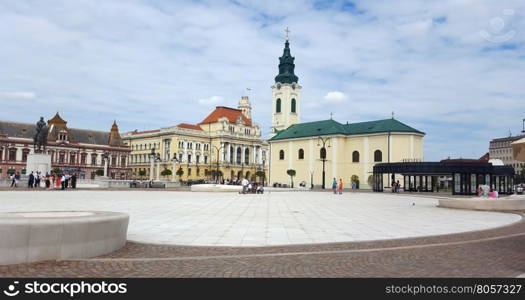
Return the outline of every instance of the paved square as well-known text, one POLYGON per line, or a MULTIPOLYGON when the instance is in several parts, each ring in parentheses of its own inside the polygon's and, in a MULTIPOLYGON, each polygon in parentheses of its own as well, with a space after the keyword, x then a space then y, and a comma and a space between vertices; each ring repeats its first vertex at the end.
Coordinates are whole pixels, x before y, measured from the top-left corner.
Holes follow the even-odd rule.
POLYGON ((256 246, 341 242, 402 238, 445 234, 485 229, 506 225, 520 220, 521 216, 514 214, 436 208, 437 201, 431 198, 371 193, 347 193, 339 196, 326 192, 275 192, 262 195, 241 195, 233 193, 203 193, 160 191, 30 191, 10 192, 2 191, 0 195, 0 212, 21 211, 92 210, 125 212, 130 214, 129 240, 147 243, 220 246, 256 246))

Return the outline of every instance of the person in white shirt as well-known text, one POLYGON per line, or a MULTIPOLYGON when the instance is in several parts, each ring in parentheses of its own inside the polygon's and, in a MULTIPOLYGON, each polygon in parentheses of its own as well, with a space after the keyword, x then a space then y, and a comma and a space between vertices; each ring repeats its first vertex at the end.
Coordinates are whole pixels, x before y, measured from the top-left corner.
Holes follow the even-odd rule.
POLYGON ((245 178, 243 178, 243 180, 241 182, 243 189, 243 193, 246 193, 247 192, 248 184, 249 186, 249 181, 245 178))

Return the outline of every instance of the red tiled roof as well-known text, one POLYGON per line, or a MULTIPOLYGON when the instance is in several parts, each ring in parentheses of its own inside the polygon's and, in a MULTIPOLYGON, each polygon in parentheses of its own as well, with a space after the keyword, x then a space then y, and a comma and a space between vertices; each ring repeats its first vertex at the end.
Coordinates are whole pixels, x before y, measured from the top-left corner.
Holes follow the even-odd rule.
POLYGON ((202 131, 202 128, 200 126, 196 125, 194 125, 186 123, 181 123, 177 125, 177 127, 189 129, 198 130, 202 131))
POLYGON ((482 161, 486 161, 487 163, 490 159, 490 157, 489 153, 487 153, 481 157, 480 158, 479 160, 482 161))
POLYGON ((142 131, 138 132, 140 131, 135 131, 131 132, 132 135, 145 134, 149 133, 160 132, 160 129, 155 129, 157 130, 142 131))
POLYGON ((213 123, 217 122, 220 118, 226 117, 230 123, 236 123, 237 119, 241 116, 244 123, 248 126, 252 126, 252 123, 250 119, 243 115, 241 110, 222 106, 217 106, 214 111, 203 120, 200 124, 204 124, 213 123))

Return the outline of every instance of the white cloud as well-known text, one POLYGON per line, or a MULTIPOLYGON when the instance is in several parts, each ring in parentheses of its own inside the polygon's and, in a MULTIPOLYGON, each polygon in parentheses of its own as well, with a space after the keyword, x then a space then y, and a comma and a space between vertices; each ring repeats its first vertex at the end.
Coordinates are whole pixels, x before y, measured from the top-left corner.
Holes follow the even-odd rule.
POLYGON ((289 25, 291 46, 302 91, 302 121, 314 121, 334 110, 323 101, 334 104, 352 100, 352 110, 339 110, 335 118, 340 121, 363 121, 390 117, 391 111, 395 111, 396 118, 427 133, 425 140, 425 158, 440 159, 456 152, 465 157, 478 157, 487 151, 489 139, 520 130, 523 111, 518 109, 525 98, 525 86, 515 84, 517 78, 525 78, 525 18, 504 15, 503 9, 525 12, 525 3, 521 0, 484 1, 462 0, 425 1, 417 0, 393 2, 384 0, 356 0, 354 11, 341 11, 342 1, 218 1, 214 0, 190 1, 78 1, 56 0, 52 6, 44 1, 0 1, 0 81, 2 106, 0 118, 30 123, 42 114, 50 118, 58 109, 71 127, 107 130, 113 119, 123 120, 119 125, 122 131, 163 127, 183 122, 192 123, 200 121, 217 105, 233 105, 249 86, 254 119, 268 133, 271 121, 271 86, 278 71, 278 58, 282 53, 284 28, 289 25), (514 30, 517 34, 506 43, 492 43, 479 36, 480 30, 491 32, 491 19, 501 16, 505 22, 500 34, 514 30), (7 97, 18 100, 38 98, 45 105, 28 105, 26 101, 4 101, 7 97), (465 135, 475 136, 475 146, 464 142, 465 135), (465 129, 459 133, 450 129, 458 127, 465 129), (490 111, 490 122, 485 118, 490 111))
POLYGON ((32 92, 0 92, 0 99, 5 100, 30 100, 35 98, 35 94, 32 92))
POLYGON ((328 92, 324 97, 325 101, 331 103, 341 103, 345 102, 348 98, 343 92, 337 91, 330 91, 332 92, 328 92))
POLYGON ((224 104, 224 98, 220 96, 211 96, 211 97, 199 99, 198 102, 200 105, 207 106, 211 106, 219 104, 224 104))

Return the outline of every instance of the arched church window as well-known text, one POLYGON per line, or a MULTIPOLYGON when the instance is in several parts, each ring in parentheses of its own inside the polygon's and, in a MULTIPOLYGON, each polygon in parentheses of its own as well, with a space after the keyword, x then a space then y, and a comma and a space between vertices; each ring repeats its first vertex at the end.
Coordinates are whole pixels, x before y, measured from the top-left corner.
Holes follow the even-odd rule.
POLYGON ((360 157, 358 156, 360 156, 358 151, 354 151, 352 154, 352 162, 357 163, 355 162, 359 162, 360 157))
POLYGON ((292 97, 291 104, 291 111, 292 113, 296 113, 296 100, 293 98, 292 97))
POLYGON ((298 159, 302 160, 303 158, 304 160, 304 151, 303 149, 299 149, 298 154, 298 159))
POLYGON ((281 111, 281 100, 279 97, 276 101, 276 113, 280 113, 281 111))
POLYGON ((381 162, 382 160, 382 152, 380 150, 376 150, 374 153, 374 162, 381 162))
POLYGON ((284 160, 284 155, 285 157, 284 150, 280 150, 279 153, 279 158, 280 160, 284 160))

